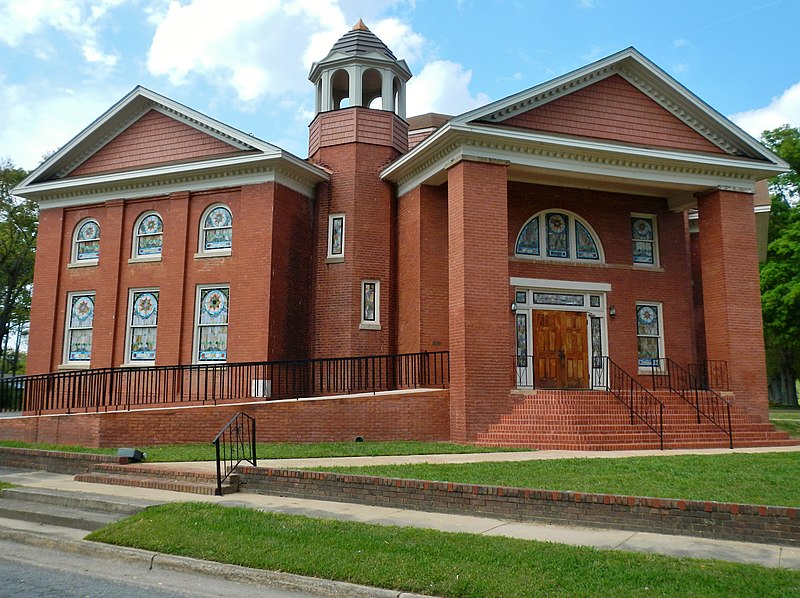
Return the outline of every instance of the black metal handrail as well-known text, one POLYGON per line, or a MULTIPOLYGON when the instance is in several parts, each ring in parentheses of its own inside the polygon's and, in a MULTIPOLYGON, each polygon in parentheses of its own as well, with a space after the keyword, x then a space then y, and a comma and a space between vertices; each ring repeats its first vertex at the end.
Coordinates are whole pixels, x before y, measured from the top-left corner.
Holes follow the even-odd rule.
POLYGON ((728 436, 730 448, 733 448, 733 441, 731 417, 731 403, 693 376, 688 369, 684 368, 669 358, 652 359, 650 366, 653 389, 664 388, 669 390, 684 400, 695 409, 698 425, 701 421, 701 416, 705 418, 728 436))
POLYGON ((15 412, 22 411, 23 405, 24 385, 23 376, 7 376, 0 379, 0 412, 15 412))
POLYGON ((243 412, 238 412, 218 434, 213 441, 216 455, 216 470, 217 486, 215 494, 219 496, 223 495, 223 484, 243 460, 257 467, 256 450, 256 423, 255 419, 243 412))
POLYGON ((12 405, 27 413, 110 411, 155 407, 179 403, 216 404, 221 401, 262 399, 270 400, 363 393, 419 388, 447 388, 449 384, 449 351, 403 354, 282 361, 89 369, 25 376, 0 380, 0 397, 9 397, 8 401, 0 400, 0 405, 12 405))
POLYGON ((689 372, 698 383, 703 385, 707 388, 715 390, 728 391, 729 387, 728 368, 727 361, 721 360, 706 360, 701 362, 689 364, 687 368, 689 372))
POLYGON ((592 388, 603 388, 609 392, 625 405, 629 412, 632 426, 637 418, 642 422, 653 432, 658 435, 661 451, 664 447, 663 428, 663 419, 664 405, 649 391, 607 356, 595 356, 591 358, 592 368, 592 388))

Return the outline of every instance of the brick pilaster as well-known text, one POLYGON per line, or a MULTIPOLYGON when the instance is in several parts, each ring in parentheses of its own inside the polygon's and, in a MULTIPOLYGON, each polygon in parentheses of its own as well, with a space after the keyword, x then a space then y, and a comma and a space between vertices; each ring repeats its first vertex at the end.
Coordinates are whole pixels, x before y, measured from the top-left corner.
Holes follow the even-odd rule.
POLYGON ((120 276, 120 263, 124 253, 126 260, 130 249, 122 247, 125 204, 121 199, 106 202, 101 226, 100 245, 100 254, 95 281, 96 296, 95 301, 95 313, 92 342, 91 368, 115 367, 122 363, 124 356, 122 342, 116 343, 117 330, 121 330, 123 340, 125 332, 124 321, 118 326, 116 316, 119 304, 126 305, 128 288, 119 288, 120 276))

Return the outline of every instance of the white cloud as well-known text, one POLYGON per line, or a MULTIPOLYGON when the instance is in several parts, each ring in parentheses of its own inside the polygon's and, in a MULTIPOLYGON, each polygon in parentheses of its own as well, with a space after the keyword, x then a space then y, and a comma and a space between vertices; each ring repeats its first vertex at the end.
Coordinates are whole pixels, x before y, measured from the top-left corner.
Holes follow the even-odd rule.
POLYGON ((489 102, 490 98, 484 92, 473 95, 469 88, 472 76, 472 70, 464 70, 463 66, 453 62, 441 60, 436 60, 425 65, 421 72, 409 81, 407 92, 407 112, 409 116, 431 112, 437 112, 449 114, 460 114, 489 102))
MULTIPOLYGON (((128 0, 25 0, 5 0, 0 3, 0 42, 13 47, 18 47, 31 36, 47 36, 51 30, 66 34, 76 45, 80 46, 85 59, 89 62, 113 66, 117 60, 116 54, 102 52, 99 41, 102 26, 100 22, 110 9, 123 3, 128 0)), ((51 51, 38 51, 37 56, 44 59, 52 55, 51 51)))
POLYGON ((31 170, 39 164, 44 154, 54 151, 68 142, 82 129, 107 110, 123 94, 116 90, 99 91, 95 89, 90 90, 44 89, 48 86, 44 82, 41 89, 26 88, 9 84, 0 78, 0 105, 5 107, 0 113, 0 148, 14 148, 11 157, 16 165, 31 170))
POLYGON ((680 38, 673 41, 673 46, 677 48, 688 47, 692 47, 693 45, 691 42, 685 39, 681 38, 680 38))
POLYGON ((775 98, 765 107, 741 112, 731 115, 730 119, 747 132, 757 138, 766 130, 770 130, 782 125, 800 126, 800 81, 783 92, 781 96, 775 98))

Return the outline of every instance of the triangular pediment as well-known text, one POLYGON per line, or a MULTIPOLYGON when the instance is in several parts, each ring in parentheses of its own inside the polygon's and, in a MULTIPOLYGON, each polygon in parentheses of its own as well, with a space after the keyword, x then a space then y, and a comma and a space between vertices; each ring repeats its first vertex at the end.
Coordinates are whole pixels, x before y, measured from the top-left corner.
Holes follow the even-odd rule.
POLYGON ((154 108, 149 110, 69 173, 67 177, 92 175, 101 173, 144 168, 160 165, 194 161, 255 150, 222 139, 161 112, 154 108))
POLYGON ((629 143, 638 145, 680 150, 726 154, 724 150, 699 133, 618 74, 615 74, 526 111, 513 113, 503 120, 494 121, 497 125, 582 137, 629 143))
POLYGON ((777 158, 753 138, 693 94, 665 72, 633 48, 629 48, 552 80, 458 116, 453 120, 454 124, 491 125, 573 136, 593 138, 675 150, 726 155, 773 162, 777 158))

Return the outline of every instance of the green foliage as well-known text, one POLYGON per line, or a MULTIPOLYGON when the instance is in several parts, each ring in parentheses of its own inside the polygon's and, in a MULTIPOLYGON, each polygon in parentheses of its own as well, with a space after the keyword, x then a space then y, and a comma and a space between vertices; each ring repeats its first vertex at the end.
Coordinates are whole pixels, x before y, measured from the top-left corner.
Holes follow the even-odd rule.
POLYGON ((794 383, 800 370, 800 204, 800 129, 787 126, 764 132, 762 141, 789 164, 792 170, 769 180, 772 196, 767 260, 761 267, 762 306, 771 400, 788 404, 797 404, 794 383))
POLYGON ((0 371, 19 371, 19 364, 20 340, 27 332, 27 323, 29 318, 33 276, 34 257, 38 218, 38 208, 34 202, 17 198, 11 195, 11 189, 25 178, 27 174, 24 170, 16 167, 8 160, 1 160, 0 165, 0 371))
POLYGON ((719 596, 756 597, 797 595, 800 591, 800 572, 752 565, 587 548, 509 538, 380 525, 261 512, 254 509, 195 503, 180 503, 154 507, 89 535, 89 540, 264 569, 337 580, 404 591, 451 597, 552 596, 719 596))

